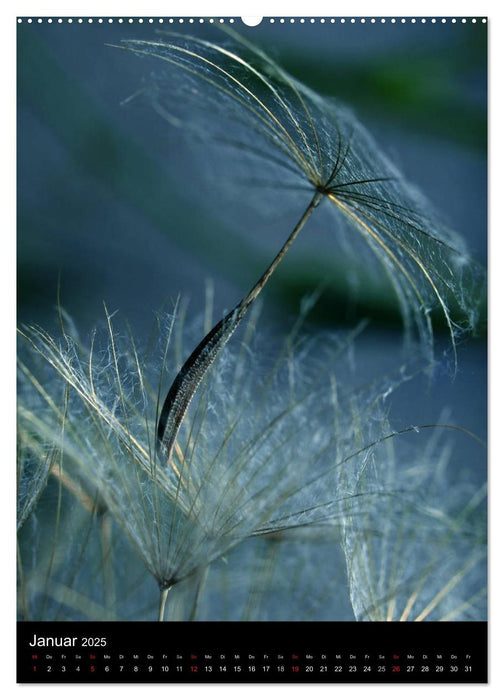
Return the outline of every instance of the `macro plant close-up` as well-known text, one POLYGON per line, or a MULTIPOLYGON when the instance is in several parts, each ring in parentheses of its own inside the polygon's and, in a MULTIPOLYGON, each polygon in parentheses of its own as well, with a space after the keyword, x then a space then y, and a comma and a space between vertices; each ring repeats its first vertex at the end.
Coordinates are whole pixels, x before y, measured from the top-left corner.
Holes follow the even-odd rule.
POLYGON ((138 24, 18 27, 19 222, 18 242, 18 619, 23 620, 254 620, 413 621, 486 620, 485 79, 486 34, 481 26, 348 26, 327 22, 311 27, 271 24, 237 29, 238 21, 169 24, 155 21, 138 24), (432 80, 420 81, 427 66, 432 80))

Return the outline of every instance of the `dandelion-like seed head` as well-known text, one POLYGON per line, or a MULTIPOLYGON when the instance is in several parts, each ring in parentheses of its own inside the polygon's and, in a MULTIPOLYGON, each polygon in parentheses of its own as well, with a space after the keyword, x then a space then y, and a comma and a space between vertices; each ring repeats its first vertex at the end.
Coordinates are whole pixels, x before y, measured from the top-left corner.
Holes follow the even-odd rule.
POLYGON ((272 191, 298 190, 300 199, 311 190, 316 202, 325 201, 336 217, 338 230, 353 242, 354 256, 362 260, 362 250, 367 248, 366 265, 381 269, 396 292, 407 330, 417 329, 425 349, 432 353, 432 309, 439 311, 449 332, 453 350, 458 334, 476 327, 484 276, 478 265, 471 261, 461 238, 444 224, 421 194, 407 182, 352 113, 332 100, 322 98, 293 78, 260 49, 227 27, 226 38, 215 42, 196 37, 162 32, 156 40, 125 40, 121 47, 140 56, 154 59, 160 70, 150 82, 150 100, 159 114, 169 122, 225 146, 231 146, 241 156, 240 173, 253 162, 259 165, 272 191))
MULTIPOLYGON (((141 354, 131 334, 115 332, 113 316, 107 312, 105 331, 93 334, 88 348, 66 333, 58 342, 41 328, 29 327, 22 332, 31 356, 47 363, 52 373, 44 383, 22 359, 19 366, 20 382, 19 423, 25 449, 24 472, 28 472, 32 451, 38 458, 40 473, 33 485, 47 479, 52 450, 59 455, 51 473, 84 502, 98 503, 112 514, 160 586, 182 580, 249 536, 282 528, 288 522, 310 523, 309 510, 303 515, 301 505, 305 475, 313 479, 330 465, 335 437, 321 420, 329 405, 319 396, 320 377, 314 382, 313 370, 303 373, 292 357, 292 345, 299 342, 292 336, 271 369, 257 381, 257 358, 245 344, 234 357, 227 349, 209 373, 193 405, 183 420, 169 462, 155 446, 162 388, 177 369, 174 336, 181 334, 175 316, 163 323, 156 350, 141 354), (159 366, 167 368, 159 379, 159 366)), ((346 343, 332 341, 331 359, 344 352, 346 343)), ((22 504, 21 524, 26 519, 31 497, 22 504)), ((304 492, 312 499, 317 490, 305 488, 304 492)), ((325 371, 333 364, 327 358, 325 371)))
MULTIPOLYGON (((76 504, 83 529, 99 526, 107 595, 104 605, 84 603, 60 581, 61 571, 73 564, 64 548, 46 552, 41 573, 39 564, 23 583, 28 611, 34 591, 45 590, 51 596, 85 607, 104 619, 113 619, 112 557, 115 527, 124 536, 161 590, 160 620, 164 616, 167 591, 197 576, 202 586, 209 567, 252 539, 265 538, 267 542, 293 541, 316 547, 320 542, 341 544, 345 556, 352 605, 357 619, 411 619, 480 614, 481 563, 484 550, 480 512, 484 491, 455 502, 459 490, 450 485, 450 503, 444 502, 448 487, 440 482, 450 453, 433 440, 420 461, 395 456, 394 443, 401 435, 388 426, 386 398, 415 371, 412 367, 371 386, 355 387, 349 367, 352 337, 305 335, 299 322, 282 342, 279 352, 257 353, 265 345, 254 334, 255 318, 245 327, 243 339, 224 349, 207 373, 198 393, 184 417, 169 462, 156 447, 156 431, 164 388, 174 377, 185 352, 178 345, 184 334, 178 315, 158 319, 158 341, 141 350, 130 331, 118 332, 118 318, 107 312, 104 328, 94 333, 87 345, 67 331, 58 340, 36 326, 23 329, 19 368, 19 530, 21 538, 36 521, 38 499, 55 485, 76 504)), ((73 510, 58 516, 60 532, 71 531, 77 520, 73 510)), ((401 433, 415 435, 422 429, 410 426, 401 433)), ((113 561, 123 556, 123 544, 113 561)))

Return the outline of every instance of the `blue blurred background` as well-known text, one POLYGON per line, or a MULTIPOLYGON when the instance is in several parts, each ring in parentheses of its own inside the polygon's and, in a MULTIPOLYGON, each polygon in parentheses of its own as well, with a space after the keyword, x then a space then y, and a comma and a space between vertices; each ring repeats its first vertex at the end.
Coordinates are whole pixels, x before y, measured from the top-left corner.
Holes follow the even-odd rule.
MULTIPOLYGON (((128 98, 141 90, 153 66, 109 46, 127 38, 152 38, 159 23, 145 20, 143 24, 85 22, 18 24, 18 320, 53 325, 59 277, 62 303, 83 334, 103 318, 103 302, 129 320, 136 334, 146 335, 161 304, 180 295, 191 297, 190 314, 202 312, 206 279, 214 280, 216 315, 235 304, 263 270, 294 223, 287 202, 266 222, 249 210, 236 235, 239 201, 228 207, 225 190, 198 162, 198 145, 161 119, 143 101, 128 98)), ((234 27, 269 53, 290 73, 317 91, 348 104, 410 181, 418 184, 449 224, 465 238, 474 257, 486 265, 486 25, 344 23, 271 24, 265 19, 258 28, 246 28, 238 19, 234 27)), ((402 334, 401 320, 395 299, 385 290, 361 285, 359 295, 354 297, 344 278, 337 275, 327 283, 310 322, 337 330, 352 328, 363 317, 370 321, 356 348, 356 365, 363 378, 375 378, 395 367, 402 334)), ((444 406, 450 408, 452 421, 486 438, 486 347, 483 327, 479 337, 465 343, 459 350, 459 373, 455 382, 443 368, 430 390, 409 384, 395 398, 395 427, 437 421, 444 406)), ((298 241, 265 293, 265 310, 280 330, 290 327, 303 297, 318 285, 330 245, 337 259, 337 238, 316 245, 307 237, 298 241)), ((479 446, 464 442, 456 468, 480 481, 483 475, 473 467, 483 461, 479 446)), ((216 38, 215 27, 188 23, 166 27, 216 38)))

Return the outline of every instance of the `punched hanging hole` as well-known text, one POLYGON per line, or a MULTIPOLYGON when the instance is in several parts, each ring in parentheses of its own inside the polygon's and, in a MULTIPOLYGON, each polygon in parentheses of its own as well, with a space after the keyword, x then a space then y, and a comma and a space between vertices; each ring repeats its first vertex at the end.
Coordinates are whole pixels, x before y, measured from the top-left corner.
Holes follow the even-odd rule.
POLYGON ((259 25, 261 22, 263 18, 261 17, 252 17, 248 16, 246 17, 242 17, 241 19, 244 24, 250 27, 254 27, 259 25))

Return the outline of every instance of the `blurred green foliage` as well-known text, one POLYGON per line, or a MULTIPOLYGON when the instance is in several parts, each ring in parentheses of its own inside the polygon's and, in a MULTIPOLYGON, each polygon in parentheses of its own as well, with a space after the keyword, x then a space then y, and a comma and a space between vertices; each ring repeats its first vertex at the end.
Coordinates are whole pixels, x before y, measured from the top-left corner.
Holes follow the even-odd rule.
POLYGON ((282 61, 287 70, 321 94, 329 94, 349 103, 363 113, 386 120, 404 129, 445 139, 484 151, 487 145, 486 105, 483 93, 476 99, 468 93, 468 86, 474 82, 481 83, 486 71, 486 32, 480 25, 457 43, 439 46, 426 45, 393 48, 385 54, 375 55, 371 61, 366 53, 339 64, 321 61, 317 54, 300 55, 294 51, 283 54, 282 61))

